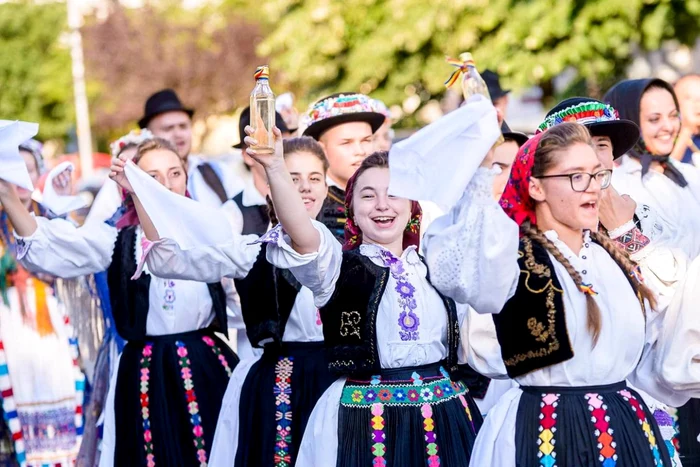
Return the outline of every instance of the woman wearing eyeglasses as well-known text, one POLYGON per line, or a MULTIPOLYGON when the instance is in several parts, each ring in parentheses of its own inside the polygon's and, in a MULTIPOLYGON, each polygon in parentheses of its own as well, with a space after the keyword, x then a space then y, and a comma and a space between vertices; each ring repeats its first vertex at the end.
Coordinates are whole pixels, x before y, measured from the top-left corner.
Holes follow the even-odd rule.
POLYGON ((653 327, 662 316, 654 311, 655 297, 641 281, 634 262, 606 236, 587 229, 598 224, 600 193, 610 185, 611 170, 605 169, 597 157, 588 130, 576 123, 562 123, 532 138, 520 149, 500 205, 520 229, 519 251, 485 251, 495 261, 512 254, 511 266, 502 270, 503 282, 480 283, 478 272, 464 267, 468 231, 485 219, 465 218, 464 197, 450 214, 435 221, 426 234, 426 255, 435 286, 458 302, 471 304, 477 312, 493 314, 502 357, 509 376, 521 386, 506 393, 489 413, 478 436, 471 459, 471 466, 647 467, 672 464, 655 421, 639 394, 627 385, 627 381, 659 398, 677 394, 662 384, 650 350, 655 338, 653 327))

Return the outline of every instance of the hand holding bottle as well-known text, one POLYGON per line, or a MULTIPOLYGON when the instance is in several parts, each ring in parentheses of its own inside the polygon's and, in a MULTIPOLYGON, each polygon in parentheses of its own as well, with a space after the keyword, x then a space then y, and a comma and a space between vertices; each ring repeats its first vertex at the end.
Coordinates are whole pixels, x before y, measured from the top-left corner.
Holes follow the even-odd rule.
MULTIPOLYGON (((269 145, 275 148, 273 152, 265 150, 261 151, 256 148, 261 145, 256 136, 260 131, 246 125, 245 132, 248 136, 244 138, 244 143, 248 146, 246 152, 267 170, 280 164, 284 166, 283 148, 281 131, 275 126, 272 130, 274 141, 269 145)), ((266 138, 267 136, 266 131, 264 131, 266 138)))

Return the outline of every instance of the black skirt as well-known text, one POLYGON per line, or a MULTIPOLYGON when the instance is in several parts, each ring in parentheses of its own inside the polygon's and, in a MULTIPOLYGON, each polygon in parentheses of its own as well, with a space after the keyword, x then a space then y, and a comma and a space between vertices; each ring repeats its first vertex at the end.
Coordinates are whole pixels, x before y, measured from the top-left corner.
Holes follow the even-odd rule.
POLYGON ((222 400, 232 371, 239 359, 225 343, 215 336, 211 330, 199 330, 191 332, 166 336, 148 337, 142 342, 129 341, 125 347, 119 365, 115 396, 115 419, 116 423, 115 466, 165 466, 172 467, 201 466, 207 463, 222 400))
POLYGON ((365 378, 349 378, 343 389, 339 410, 337 467, 436 467, 467 467, 477 433, 483 421, 479 411, 463 382, 453 379, 439 363, 419 367, 382 370, 381 375, 365 378))
POLYGON ((247 375, 242 388, 239 410, 240 422, 238 445, 235 461, 236 467, 277 467, 294 465, 308 420, 317 401, 335 379, 328 370, 328 364, 323 342, 297 343, 283 343, 283 348, 267 346, 260 360, 253 365, 247 375))
POLYGON ((622 383, 593 387, 544 387, 524 386, 517 413, 515 441, 516 449, 516 465, 524 467, 538 466, 547 467, 632 467, 673 466, 655 420, 640 395, 622 383))
POLYGON ((697 440, 700 436, 700 399, 692 399, 687 403, 678 409, 678 435, 680 458, 684 467, 700 467, 700 441, 697 440))

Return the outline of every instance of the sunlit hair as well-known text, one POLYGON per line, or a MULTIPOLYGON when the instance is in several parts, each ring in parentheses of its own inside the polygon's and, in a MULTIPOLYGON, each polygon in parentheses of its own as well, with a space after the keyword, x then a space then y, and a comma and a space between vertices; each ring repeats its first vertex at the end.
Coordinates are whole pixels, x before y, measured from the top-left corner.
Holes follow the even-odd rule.
POLYGON ((542 137, 538 145, 534 155, 534 163, 532 169, 532 176, 537 177, 544 175, 556 162, 556 153, 563 151, 576 144, 584 144, 589 146, 594 149, 594 145, 588 129, 584 126, 578 123, 572 122, 566 122, 548 129, 542 137))
MULTIPOLYGON (((170 141, 156 136, 155 138, 147 140, 138 145, 136 150, 136 154, 133 159, 134 164, 138 164, 139 160, 146 154, 155 150, 166 150, 172 152, 176 155, 178 155, 177 149, 175 147, 170 141)), ((178 157, 184 169, 186 170, 184 161, 178 157)))

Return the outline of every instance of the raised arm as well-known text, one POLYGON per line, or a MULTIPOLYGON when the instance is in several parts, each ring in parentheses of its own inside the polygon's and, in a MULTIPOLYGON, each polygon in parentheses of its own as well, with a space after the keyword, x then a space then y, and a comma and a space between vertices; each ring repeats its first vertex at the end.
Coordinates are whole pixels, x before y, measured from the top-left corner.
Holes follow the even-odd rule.
MULTIPOLYGON (((283 156, 282 138, 279 129, 274 128, 275 140, 275 154, 263 154, 252 149, 257 143, 253 136, 246 136, 245 141, 248 146, 247 153, 265 167, 272 198, 276 213, 280 222, 291 241, 292 248, 299 254, 307 254, 317 252, 321 243, 321 239, 318 230, 313 226, 299 194, 286 167, 283 156)), ((251 127, 246 127, 246 134, 251 135, 252 131, 251 127)))
POLYGON ((17 258, 27 269, 36 272, 46 273, 57 277, 68 278, 104 271, 110 264, 117 233, 115 228, 101 222, 88 223, 81 227, 77 227, 69 221, 58 218, 50 220, 42 217, 33 217, 19 200, 13 187, 8 190, 4 185, 0 199, 13 225, 18 247, 17 258))
POLYGON ((469 304, 477 313, 499 313, 507 300, 514 293, 520 271, 517 263, 519 234, 517 225, 504 212, 492 197, 493 173, 482 165, 469 183, 462 197, 449 213, 433 222, 424 236, 424 250, 431 273, 431 281, 436 288, 460 303, 469 304))
POLYGON ((145 234, 142 257, 140 261, 139 274, 143 265, 147 263, 149 272, 159 277, 208 282, 217 282, 223 277, 241 278, 246 276, 260 252, 260 246, 252 243, 258 238, 253 235, 242 236, 236 232, 227 212, 222 209, 210 207, 169 190, 133 164, 114 164, 112 172, 119 174, 114 180, 133 195, 135 207, 145 234))

